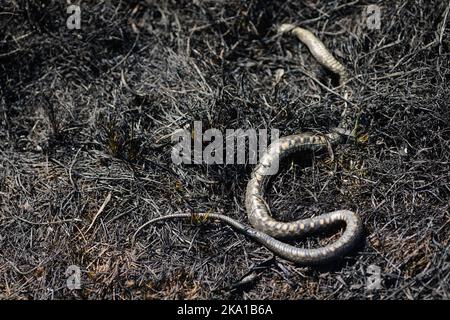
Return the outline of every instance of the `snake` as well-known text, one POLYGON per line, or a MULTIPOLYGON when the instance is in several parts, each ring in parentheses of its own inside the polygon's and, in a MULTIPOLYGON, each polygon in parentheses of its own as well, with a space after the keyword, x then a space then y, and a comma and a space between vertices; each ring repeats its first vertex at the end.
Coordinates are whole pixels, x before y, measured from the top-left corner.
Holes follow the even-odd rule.
MULTIPOLYGON (((329 133, 323 134, 308 132, 282 137, 270 144, 260 158, 258 163, 252 172, 246 188, 245 205, 249 222, 253 227, 248 226, 226 215, 218 213, 177 213, 155 218, 147 222, 136 231, 133 237, 144 227, 150 224, 169 219, 192 219, 196 221, 218 220, 230 226, 237 231, 267 248, 277 256, 295 264, 304 265, 314 265, 326 263, 341 258, 354 249, 363 232, 363 225, 360 217, 355 212, 348 210, 339 210, 319 215, 314 217, 287 222, 278 221, 271 216, 268 206, 264 200, 265 190, 273 174, 273 164, 294 153, 308 151, 314 152, 343 142, 349 131, 347 116, 343 113, 342 119, 338 126, 329 133), (282 240, 299 237, 318 232, 335 225, 345 223, 345 229, 338 239, 327 245, 316 248, 300 248, 282 241, 282 240)), ((339 84, 344 87, 348 79, 347 69, 333 56, 320 39, 315 36, 311 31, 291 24, 283 24, 277 29, 280 34, 290 33, 295 36, 306 45, 313 56, 323 66, 339 76, 339 84)))

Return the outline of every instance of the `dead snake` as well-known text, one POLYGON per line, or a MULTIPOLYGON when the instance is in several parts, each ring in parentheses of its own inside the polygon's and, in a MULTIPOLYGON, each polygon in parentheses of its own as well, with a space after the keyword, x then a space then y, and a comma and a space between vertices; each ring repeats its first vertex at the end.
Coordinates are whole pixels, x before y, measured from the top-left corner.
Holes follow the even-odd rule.
MULTIPOLYGON (((289 222, 281 222, 276 220, 271 216, 264 200, 264 192, 271 175, 269 171, 274 161, 278 161, 295 152, 302 151, 316 151, 342 142, 348 129, 348 119, 343 118, 337 129, 327 134, 304 133, 283 137, 269 145, 252 174, 247 186, 245 204, 249 220, 254 228, 249 227, 223 214, 211 213, 197 213, 193 215, 189 213, 181 213, 168 215, 150 220, 138 229, 134 236, 144 227, 158 221, 177 218, 194 218, 198 220, 217 219, 229 225, 236 230, 263 245, 278 256, 295 263, 305 265, 310 265, 322 263, 341 257, 349 252, 354 247, 362 233, 362 222, 356 213, 346 210, 340 210, 320 215, 316 217, 289 222), (313 249, 299 248, 280 241, 274 238, 290 238, 302 236, 325 228, 343 221, 346 225, 345 230, 338 240, 328 245, 313 249)), ((312 33, 305 29, 288 24, 282 24, 279 29, 280 33, 290 32, 306 45, 317 61, 331 71, 339 75, 341 87, 347 82, 347 73, 345 67, 335 59, 322 42, 312 33)))

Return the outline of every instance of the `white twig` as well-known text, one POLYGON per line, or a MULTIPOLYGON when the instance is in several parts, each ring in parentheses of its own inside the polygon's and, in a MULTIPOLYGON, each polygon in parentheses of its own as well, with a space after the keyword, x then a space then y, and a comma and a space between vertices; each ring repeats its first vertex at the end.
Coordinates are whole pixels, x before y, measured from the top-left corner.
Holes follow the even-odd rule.
POLYGON ((94 217, 91 223, 85 232, 86 233, 91 229, 99 215, 103 212, 107 204, 108 204, 111 199, 112 194, 113 193, 109 192, 105 200, 94 217))

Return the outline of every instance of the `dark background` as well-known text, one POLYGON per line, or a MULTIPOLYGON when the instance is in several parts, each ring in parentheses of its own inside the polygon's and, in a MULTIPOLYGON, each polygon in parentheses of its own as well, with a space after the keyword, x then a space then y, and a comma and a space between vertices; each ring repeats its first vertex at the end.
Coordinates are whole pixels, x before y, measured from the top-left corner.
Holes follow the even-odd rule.
MULTIPOLYGON (((71 30, 66 27, 67 1, 0 0, 0 299, 90 298, 139 299, 185 298, 270 299, 449 299, 450 265, 448 261, 450 219, 449 212, 450 175, 449 170, 449 68, 448 1, 84 1, 81 5, 81 30, 71 30), (221 211, 247 224, 243 193, 253 165, 174 165, 171 160, 171 133, 196 121, 203 121, 203 129, 278 128, 281 136, 310 130, 325 132, 339 122, 341 101, 304 74, 308 72, 331 88, 330 74, 319 65, 297 38, 276 35, 276 27, 283 22, 298 24, 314 32, 350 71, 351 100, 363 110, 360 121, 362 131, 357 142, 336 147, 334 162, 324 153, 289 162, 271 184, 268 199, 274 216, 283 221, 339 209, 351 209, 360 213, 366 228, 366 240, 354 254, 333 265, 320 268, 297 267, 273 257, 269 251, 220 224, 193 226, 182 220, 145 228, 132 245, 129 237, 150 218, 177 212, 221 211), (381 30, 368 30, 364 14, 367 4, 378 4, 381 8, 381 30), (66 289, 66 268, 72 264, 82 268, 82 289, 73 291, 66 289), (369 265, 379 266, 383 282, 378 290, 368 291, 366 285, 369 265), (276 84, 276 69, 284 69, 284 77, 276 84)), ((331 242, 338 236, 309 237, 298 244, 308 247, 331 242)))

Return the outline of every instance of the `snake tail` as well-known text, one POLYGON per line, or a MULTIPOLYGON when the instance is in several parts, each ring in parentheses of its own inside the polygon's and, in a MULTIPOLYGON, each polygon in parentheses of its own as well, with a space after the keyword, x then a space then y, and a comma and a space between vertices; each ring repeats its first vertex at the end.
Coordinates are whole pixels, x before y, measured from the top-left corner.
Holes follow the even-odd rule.
POLYGON ((167 215, 153 219, 147 222, 146 225, 153 224, 164 220, 175 219, 190 219, 193 221, 201 221, 202 223, 216 219, 228 225, 237 231, 264 246, 278 256, 300 265, 308 265, 321 264, 333 261, 347 254, 353 247, 354 242, 352 239, 355 234, 359 234, 356 229, 361 228, 361 224, 358 218, 351 211, 343 210, 332 212, 317 218, 313 218, 302 220, 306 228, 302 228, 299 222, 299 232, 305 234, 323 229, 331 224, 345 222, 347 226, 346 229, 339 239, 329 245, 315 249, 303 249, 280 241, 262 231, 249 227, 226 215, 213 213, 197 213, 193 215, 188 213, 182 213, 167 215))

